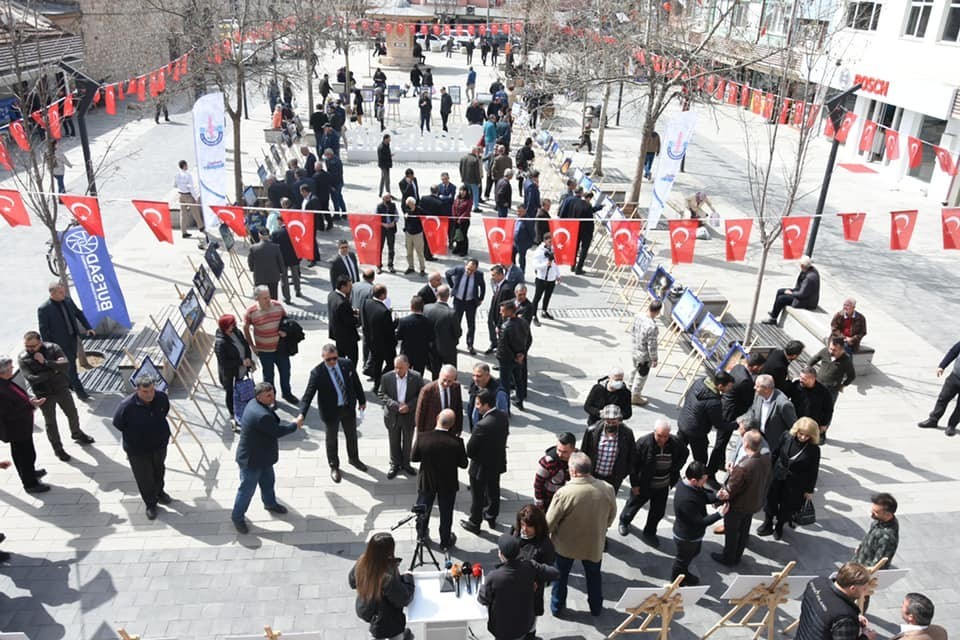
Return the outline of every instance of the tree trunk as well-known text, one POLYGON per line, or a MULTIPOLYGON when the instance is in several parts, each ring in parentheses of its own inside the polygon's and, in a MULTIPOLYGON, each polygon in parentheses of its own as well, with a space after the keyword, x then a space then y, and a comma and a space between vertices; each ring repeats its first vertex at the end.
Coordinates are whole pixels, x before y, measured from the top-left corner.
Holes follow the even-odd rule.
POLYGON ((745 346, 750 344, 759 304, 759 300, 767 262, 771 245, 763 244, 760 263, 758 266, 752 303, 751 313, 745 333, 744 339, 742 344, 745 346))
POLYGON ((648 99, 642 134, 640 149, 638 155, 635 173, 632 180, 629 194, 625 201, 637 203, 639 209, 639 198, 644 174, 645 154, 643 150, 643 143, 652 133, 655 127, 656 121, 654 115, 655 88, 651 86, 648 99))
POLYGON ((313 115, 314 109, 313 78, 315 67, 313 63, 314 48, 315 44, 312 38, 307 38, 307 74, 306 83, 308 103, 308 118, 313 115))
POLYGON ((611 88, 608 81, 605 85, 597 136, 595 156, 591 174, 594 177, 603 178, 602 163, 604 134, 605 132, 611 88))
POLYGON ((243 94, 244 73, 242 64, 238 64, 237 69, 237 84, 236 88, 237 108, 228 112, 232 121, 233 126, 234 168, 234 186, 236 199, 239 199, 243 191, 242 166, 241 143, 241 121, 243 105, 244 105, 243 94))

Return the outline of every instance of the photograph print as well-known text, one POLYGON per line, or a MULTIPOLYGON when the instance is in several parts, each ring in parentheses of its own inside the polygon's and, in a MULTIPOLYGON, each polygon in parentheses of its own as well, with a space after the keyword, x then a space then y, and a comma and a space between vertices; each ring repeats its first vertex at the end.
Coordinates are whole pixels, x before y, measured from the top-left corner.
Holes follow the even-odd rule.
POLYGON ((693 326, 703 307, 703 303, 690 289, 686 289, 678 301, 674 304, 671 315, 674 321, 685 331, 690 331, 693 326))
POLYGON ((674 279, 661 264, 654 273, 647 287, 649 293, 658 301, 662 302, 673 286, 674 279))
POLYGON ((190 289, 179 305, 179 309, 186 325, 191 334, 195 334, 204 318, 204 312, 199 300, 194 289, 190 289))
POLYGON ((210 270, 217 279, 221 279, 224 269, 224 264, 221 257, 217 251, 216 243, 211 242, 205 251, 204 256, 206 262, 210 270))
POLYGON ((193 283, 202 300, 205 304, 209 304, 212 299, 215 292, 215 286, 205 266, 201 265, 198 269, 193 278, 193 283))
POLYGON ((136 387, 135 381, 142 376, 150 376, 154 381, 156 391, 167 392, 168 384, 160 370, 152 360, 148 354, 136 370, 129 379, 131 386, 136 387))
POLYGON ((701 352, 707 358, 711 357, 721 343, 726 330, 722 323, 711 313, 707 313, 693 334, 692 339, 693 343, 701 352))
POLYGON ((158 338, 158 343, 163 353, 167 360, 174 369, 177 369, 179 365, 185 350, 185 346, 182 339, 175 329, 171 321, 167 319, 162 329, 158 338))

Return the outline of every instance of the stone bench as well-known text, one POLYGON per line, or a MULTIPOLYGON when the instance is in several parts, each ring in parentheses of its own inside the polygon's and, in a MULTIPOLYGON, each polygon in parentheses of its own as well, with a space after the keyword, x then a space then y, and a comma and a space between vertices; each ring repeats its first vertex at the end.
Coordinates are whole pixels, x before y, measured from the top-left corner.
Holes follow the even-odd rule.
MULTIPOLYGON (((826 345, 830 332, 830 323, 832 315, 819 306, 816 310, 799 309, 792 307, 785 307, 782 326, 785 332, 806 345, 808 351, 815 354, 821 345, 826 345)), ((857 376, 867 375, 872 370, 872 362, 875 350, 861 341, 859 350, 852 356, 857 376)))
MULTIPOLYGON (((316 140, 312 130, 305 128, 299 140, 294 142, 294 146, 305 145, 314 150, 316 146, 316 140)), ((269 144, 282 144, 281 130, 267 127, 264 131, 264 140, 269 144)))

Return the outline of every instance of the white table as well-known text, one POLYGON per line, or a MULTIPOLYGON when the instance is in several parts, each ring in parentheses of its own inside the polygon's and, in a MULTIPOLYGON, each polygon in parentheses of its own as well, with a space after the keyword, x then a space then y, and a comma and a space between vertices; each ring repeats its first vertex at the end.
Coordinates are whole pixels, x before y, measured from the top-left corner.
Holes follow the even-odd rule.
POLYGON ((449 571, 419 571, 413 573, 416 588, 413 600, 407 608, 407 616, 408 624, 423 624, 423 634, 416 636, 429 640, 464 640, 467 636, 467 629, 470 622, 485 621, 488 616, 487 608, 477 601, 478 587, 471 576, 471 593, 467 593, 464 577, 460 582, 460 597, 454 592, 441 592, 441 576, 448 575, 449 571))

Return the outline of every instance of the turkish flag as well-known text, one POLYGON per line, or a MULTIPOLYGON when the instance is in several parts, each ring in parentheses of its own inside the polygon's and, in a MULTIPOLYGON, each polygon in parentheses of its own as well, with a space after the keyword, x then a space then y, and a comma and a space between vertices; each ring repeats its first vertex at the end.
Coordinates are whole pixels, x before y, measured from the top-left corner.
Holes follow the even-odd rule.
POLYGON ((307 260, 314 260, 314 245, 315 239, 314 216, 313 212, 306 212, 298 210, 281 210, 280 214, 287 228, 293 246, 298 257, 307 260))
POLYGON ((353 214, 348 214, 348 218, 358 259, 361 264, 381 265, 381 223, 380 216, 373 214, 353 214))
POLYGON ((859 143, 859 152, 868 152, 872 147, 877 128, 877 123, 868 119, 864 124, 859 143))
POLYGON ((137 91, 138 86, 138 82, 136 78, 135 78, 128 81, 126 92, 127 94, 132 95, 137 91))
POLYGON ((112 115, 116 115, 116 98, 115 94, 114 85, 109 85, 106 89, 105 109, 107 114, 112 115))
POLYGON ((909 245, 916 222, 918 210, 891 211, 891 225, 890 250, 906 250, 909 245))
MULTIPOLYGON (((484 217, 483 221, 491 263, 505 265, 511 264, 515 225, 519 221, 508 218, 492 218, 484 217)), ((535 221, 531 218, 518 223, 533 225, 535 221)))
POLYGON ((760 115, 762 111, 762 93, 754 89, 752 90, 751 105, 751 109, 754 114, 760 115))
POLYGON ((844 115, 839 128, 836 134, 836 140, 842 144, 845 144, 850 130, 857 119, 857 115, 852 112, 846 112, 844 115))
POLYGON ((813 216, 785 216, 781 221, 783 232, 783 258, 787 260, 800 259, 803 255, 808 233, 813 216))
POLYGON ((738 95, 739 85, 732 83, 728 83, 727 92, 727 104, 735 106, 738 104, 738 95))
POLYGON ((936 146, 932 146, 935 153, 941 169, 950 176, 957 176, 957 165, 952 154, 949 150, 936 146))
POLYGON ((695 249, 696 233, 699 224, 697 220, 669 220, 669 231, 671 255, 673 264, 686 263, 692 263, 695 249))
POLYGON ((740 86, 740 105, 745 108, 750 104, 750 100, 751 90, 747 85, 740 86))
POLYGON ((104 237, 104 233, 101 214, 97 197, 68 195, 63 194, 58 197, 65 207, 67 207, 74 218, 90 235, 104 237))
POLYGON ((0 137, 0 164, 9 171, 13 171, 13 167, 10 156, 5 144, 0 137))
POLYGON ((176 82, 180 80, 180 67, 179 60, 173 62, 169 65, 171 72, 173 80, 176 82))
POLYGON ((29 217, 21 196, 19 192, 15 190, 8 190, 0 189, 0 213, 11 227, 20 226, 30 226, 31 224, 29 217))
POLYGON ((944 249, 960 249, 960 208, 942 208, 942 223, 943 243, 944 249))
POLYGON ((916 168, 921 164, 922 156, 922 141, 917 138, 909 135, 907 139, 908 145, 908 164, 910 168, 916 168))
POLYGON ((764 96, 763 103, 763 119, 770 120, 773 116, 773 112, 775 104, 775 99, 773 93, 768 93, 764 96))
POLYGON ((549 220, 552 239, 552 246, 555 258, 555 263, 559 266, 574 265, 576 260, 576 249, 580 223, 579 220, 561 219, 554 218, 549 220))
POLYGON ((828 116, 826 120, 823 132, 824 136, 829 139, 833 139, 835 136, 835 130, 832 121, 832 119, 828 116))
POLYGON ((212 206, 211 209, 223 223, 227 224, 233 233, 240 237, 246 237, 248 233, 244 220, 244 213, 242 207, 226 206, 212 206))
POLYGON ((862 212, 837 213, 841 218, 842 222, 844 239, 850 242, 858 242, 860 237, 865 219, 866 213, 862 212))
POLYGON ((46 129, 46 124, 43 118, 40 110, 35 110, 30 114, 35 123, 42 128, 46 129))
POLYGON ((49 124, 49 130, 54 139, 60 139, 62 136, 62 131, 58 106, 54 104, 48 107, 47 113, 49 124))
POLYGON ((887 129, 885 133, 885 139, 886 159, 892 162, 899 159, 899 136, 897 131, 892 129, 887 129))
POLYGON ((157 77, 158 89, 159 93, 165 91, 166 70, 162 67, 158 72, 157 77))
POLYGON ((708 94, 712 94, 714 89, 714 82, 715 76, 711 75, 706 77, 701 76, 698 80, 697 87, 699 91, 705 88, 705 90, 708 94), (703 86, 705 81, 705 87, 703 86))
POLYGON ((173 244, 173 235, 170 211, 168 203, 157 201, 133 200, 132 202, 148 225, 158 241, 173 244))
POLYGON ((419 216, 423 227, 425 241, 431 253, 435 255, 446 255, 448 247, 448 227, 450 218, 446 216, 419 216))
POLYGON ((725 220, 725 234, 726 260, 732 262, 744 261, 753 223, 753 218, 742 218, 744 219, 725 220))
POLYGON ((726 84, 724 80, 720 78, 717 85, 716 91, 714 95, 715 99, 722 102, 724 98, 726 84))
POLYGON ((807 111, 806 128, 813 128, 820 114, 821 106, 810 103, 807 107, 807 111))
POLYGON ((146 100, 146 81, 145 77, 141 76, 137 80, 136 92, 138 101, 142 102, 146 100))
POLYGON ((75 111, 74 107, 73 98, 73 94, 74 93, 70 92, 66 94, 64 100, 63 113, 64 117, 68 117, 73 115, 75 111))
POLYGON ((790 108, 790 100, 786 99, 783 99, 783 104, 782 104, 778 119, 778 123, 782 125, 786 125, 788 121, 789 112, 790 108))
POLYGON ((799 127, 803 125, 804 119, 803 120, 805 104, 803 101, 798 101, 794 103, 793 120, 793 125, 799 127))
POLYGON ((614 258, 616 266, 631 266, 636 262, 643 222, 642 220, 614 220, 611 224, 611 238, 614 258))
POLYGON ((30 151, 30 146, 28 138, 24 129, 22 120, 11 121, 9 125, 9 132, 19 147, 24 151, 30 151))

